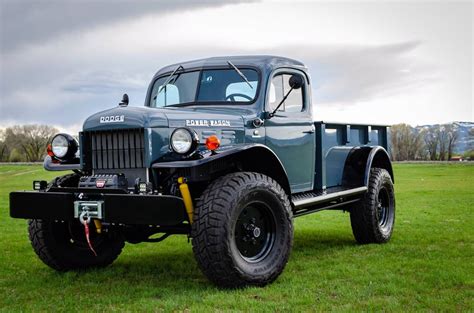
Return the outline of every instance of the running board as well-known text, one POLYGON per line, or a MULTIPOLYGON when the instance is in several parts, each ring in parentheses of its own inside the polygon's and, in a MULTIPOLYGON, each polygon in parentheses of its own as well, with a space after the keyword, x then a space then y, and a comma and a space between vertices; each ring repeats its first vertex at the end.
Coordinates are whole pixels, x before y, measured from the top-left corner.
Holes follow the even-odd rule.
POLYGON ((341 202, 339 202, 327 204, 321 206, 309 207, 304 208, 296 211, 293 216, 297 217, 317 212, 325 210, 333 210, 338 209, 342 207, 346 207, 350 204, 360 201, 359 197, 354 199, 341 202))
POLYGON ((294 196, 293 204, 296 211, 309 207, 319 206, 324 204, 328 204, 328 207, 334 207, 334 204, 342 204, 350 200, 349 202, 354 202, 352 198, 359 195, 363 194, 367 191, 367 187, 363 186, 363 187, 341 190, 342 189, 337 189, 338 191, 331 192, 330 190, 323 192, 302 194, 294 196), (337 203, 330 203, 335 202, 337 203))

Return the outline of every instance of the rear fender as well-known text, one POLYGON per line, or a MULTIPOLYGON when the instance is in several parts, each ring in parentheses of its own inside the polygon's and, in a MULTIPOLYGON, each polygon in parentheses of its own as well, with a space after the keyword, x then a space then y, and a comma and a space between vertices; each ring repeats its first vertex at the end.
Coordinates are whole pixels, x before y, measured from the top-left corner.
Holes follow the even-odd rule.
POLYGON ((380 146, 376 146, 374 147, 356 147, 352 149, 345 161, 342 184, 345 186, 349 187, 368 186, 370 175, 370 170, 373 168, 382 168, 388 171, 394 183, 394 174, 389 156, 386 150, 380 146))

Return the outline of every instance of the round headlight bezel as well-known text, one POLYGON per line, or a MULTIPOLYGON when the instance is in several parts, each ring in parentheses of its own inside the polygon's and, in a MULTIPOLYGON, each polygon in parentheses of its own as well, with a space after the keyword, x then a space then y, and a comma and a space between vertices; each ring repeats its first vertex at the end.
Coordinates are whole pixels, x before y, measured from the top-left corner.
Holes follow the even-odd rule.
POLYGON ((63 161, 72 159, 76 156, 75 155, 78 150, 78 144, 76 140, 71 135, 63 133, 59 133, 54 136, 51 141, 51 149, 55 158, 63 161), (62 144, 65 151, 64 153, 60 153, 58 152, 59 150, 57 146, 55 150, 55 140, 63 140, 62 144))
POLYGON ((180 155, 189 155, 196 151, 197 148, 199 144, 199 138, 197 134, 194 130, 184 127, 179 127, 181 128, 176 128, 172 133, 170 137, 170 149, 174 152, 180 155), (190 142, 189 148, 185 150, 180 150, 176 145, 174 142, 174 136, 178 136, 180 133, 185 134, 187 135, 190 141, 189 144, 190 142))

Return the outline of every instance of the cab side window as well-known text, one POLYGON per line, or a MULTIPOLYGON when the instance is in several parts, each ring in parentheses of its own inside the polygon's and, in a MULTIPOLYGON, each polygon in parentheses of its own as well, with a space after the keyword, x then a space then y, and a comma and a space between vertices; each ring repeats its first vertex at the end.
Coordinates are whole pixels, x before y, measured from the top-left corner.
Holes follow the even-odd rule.
MULTIPOLYGON (((291 88, 289 85, 289 80, 292 75, 290 74, 278 74, 273 77, 271 82, 269 94, 269 101, 270 109, 273 110, 275 109, 286 94, 291 88)), ((280 107, 278 111, 287 112, 301 112, 303 109, 303 88, 298 89, 294 89, 285 101, 280 107)))

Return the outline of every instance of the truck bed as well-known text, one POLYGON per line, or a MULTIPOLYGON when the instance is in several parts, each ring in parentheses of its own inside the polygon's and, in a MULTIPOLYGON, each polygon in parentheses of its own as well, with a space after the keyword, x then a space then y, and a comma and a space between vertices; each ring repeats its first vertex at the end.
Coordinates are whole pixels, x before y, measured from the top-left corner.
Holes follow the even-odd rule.
POLYGON ((388 125, 375 125, 353 124, 321 122, 314 122, 316 139, 315 176, 314 190, 294 194, 292 197, 295 217, 304 215, 322 210, 348 208, 354 203, 360 200, 362 196, 367 190, 366 185, 356 186, 343 186, 343 173, 346 160, 352 151, 361 147, 366 147, 381 146, 387 150, 388 146, 387 129, 388 125))
POLYGON ((338 123, 318 121, 314 122, 316 133, 315 183, 314 190, 325 190, 326 188, 342 186, 342 181, 343 167, 346 159, 350 152, 354 147, 367 146, 381 146, 387 150, 388 148, 387 125, 377 125, 355 124, 338 123))

